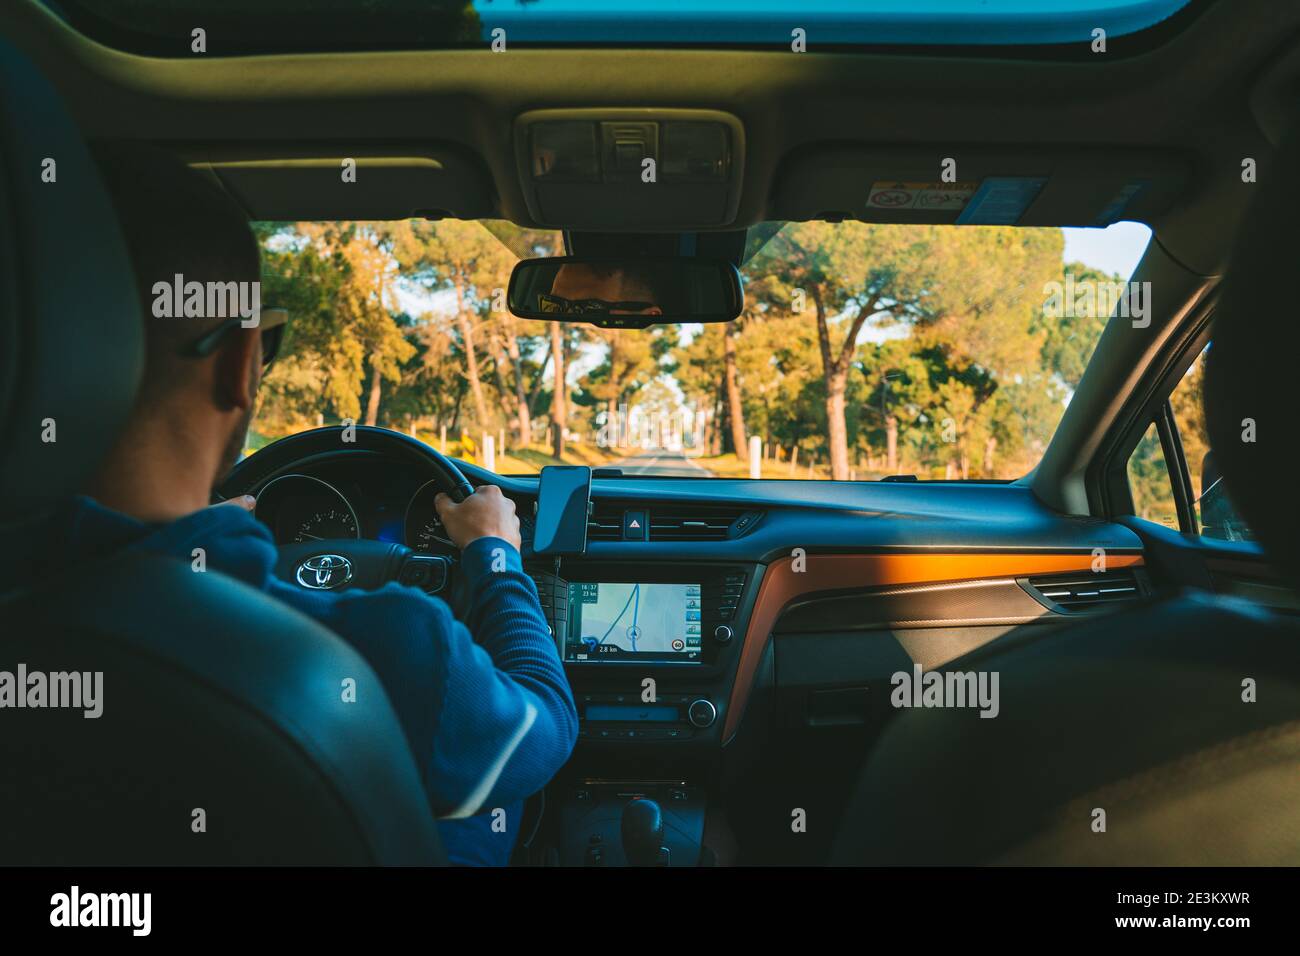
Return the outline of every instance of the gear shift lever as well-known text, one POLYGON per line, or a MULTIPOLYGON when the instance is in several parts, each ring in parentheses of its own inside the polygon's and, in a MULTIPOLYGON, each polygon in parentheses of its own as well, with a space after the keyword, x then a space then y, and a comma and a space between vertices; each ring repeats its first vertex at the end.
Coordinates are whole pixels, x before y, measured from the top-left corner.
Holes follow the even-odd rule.
POLYGON ((663 844, 664 826, 662 810, 655 800, 638 796, 624 807, 621 822, 621 840, 627 863, 631 866, 667 866, 669 862, 669 852, 663 844))

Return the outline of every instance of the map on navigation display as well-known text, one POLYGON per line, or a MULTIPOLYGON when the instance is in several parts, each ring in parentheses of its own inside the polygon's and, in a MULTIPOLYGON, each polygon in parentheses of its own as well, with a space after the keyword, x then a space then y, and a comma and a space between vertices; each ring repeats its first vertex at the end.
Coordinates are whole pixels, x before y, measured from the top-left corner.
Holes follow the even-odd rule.
POLYGON ((589 660, 624 655, 682 656, 688 659, 698 659, 700 648, 701 611, 700 584, 586 583, 570 583, 570 614, 566 655, 571 660, 589 660))

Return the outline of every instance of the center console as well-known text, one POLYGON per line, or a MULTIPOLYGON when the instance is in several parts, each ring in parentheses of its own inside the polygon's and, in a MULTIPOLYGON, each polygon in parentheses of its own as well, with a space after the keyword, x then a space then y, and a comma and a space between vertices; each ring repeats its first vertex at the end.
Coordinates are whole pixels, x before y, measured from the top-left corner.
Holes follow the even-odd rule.
POLYGON ((720 720, 728 703, 758 568, 745 565, 683 565, 667 569, 660 565, 603 565, 576 561, 564 563, 559 573, 536 571, 532 574, 578 704, 581 741, 612 744, 697 742, 713 747, 720 746, 720 720))
POLYGON ((547 793, 559 794, 557 850, 564 865, 610 865, 629 862, 624 842, 639 846, 652 839, 641 834, 646 819, 659 819, 663 827, 661 865, 695 865, 700 861, 708 788, 723 743, 722 729, 761 572, 760 565, 708 563, 683 564, 599 563, 586 559, 565 559, 559 570, 530 568, 574 693, 580 723, 578 747, 567 769, 547 793), (647 801, 628 811, 632 801, 647 801))

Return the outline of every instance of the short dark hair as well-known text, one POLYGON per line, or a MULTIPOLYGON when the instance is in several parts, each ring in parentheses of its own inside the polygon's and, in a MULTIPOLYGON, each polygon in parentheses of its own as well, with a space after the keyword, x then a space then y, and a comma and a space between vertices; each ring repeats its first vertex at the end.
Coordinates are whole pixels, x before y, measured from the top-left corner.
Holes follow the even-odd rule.
POLYGON ((223 321, 221 317, 179 319, 154 317, 152 307, 155 283, 171 283, 178 273, 188 282, 257 282, 261 276, 259 248, 244 211, 220 187, 163 150, 142 146, 109 145, 96 147, 95 154, 119 220, 133 266, 146 332, 146 365, 142 393, 168 389, 186 369, 177 353, 186 341, 196 339, 223 321))
POLYGON ((673 314, 677 311, 676 306, 675 284, 671 276, 663 267, 656 263, 624 260, 616 263, 591 262, 590 267, 595 275, 602 278, 618 275, 622 277, 625 296, 630 300, 644 299, 658 305, 665 314, 673 314))

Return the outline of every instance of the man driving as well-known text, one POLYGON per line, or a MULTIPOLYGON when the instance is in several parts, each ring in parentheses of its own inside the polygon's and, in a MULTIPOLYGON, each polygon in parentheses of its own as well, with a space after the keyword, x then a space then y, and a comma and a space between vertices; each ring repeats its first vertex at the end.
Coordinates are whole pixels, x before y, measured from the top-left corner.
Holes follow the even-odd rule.
POLYGON ((573 699, 533 583, 521 566, 519 524, 513 503, 494 486, 484 486, 459 504, 439 495, 437 513, 460 552, 473 634, 440 599, 393 582, 375 591, 305 591, 272 575, 277 553, 270 531, 251 515, 252 499, 209 507, 213 488, 237 460, 248 430, 265 365, 273 357, 280 331, 249 326, 229 315, 160 317, 157 288, 174 282, 257 284, 260 274, 258 245, 240 208, 188 169, 164 156, 135 152, 102 156, 101 164, 131 252, 146 325, 145 371, 131 419, 85 496, 76 500, 49 548, 103 557, 128 548, 160 552, 190 562, 194 548, 203 548, 207 568, 238 578, 313 617, 355 647, 381 679, 407 737, 452 863, 505 865, 517 840, 524 799, 540 790, 566 761, 576 741, 577 721, 573 699))

